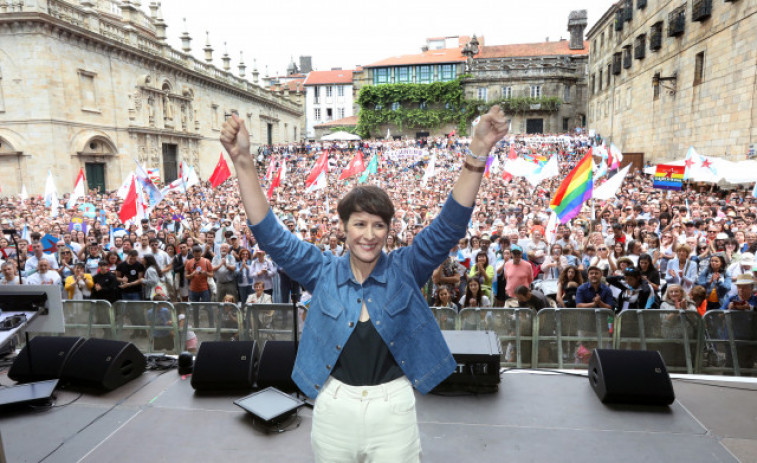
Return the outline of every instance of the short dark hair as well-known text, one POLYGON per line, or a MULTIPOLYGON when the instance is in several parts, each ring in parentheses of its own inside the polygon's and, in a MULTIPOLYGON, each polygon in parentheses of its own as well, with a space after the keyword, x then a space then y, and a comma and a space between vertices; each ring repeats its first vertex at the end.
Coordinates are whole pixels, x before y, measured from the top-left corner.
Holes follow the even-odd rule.
POLYGON ((391 200, 385 191, 378 187, 369 185, 354 187, 348 194, 339 201, 337 208, 341 220, 346 225, 351 215, 356 212, 364 212, 379 216, 386 225, 390 226, 395 210, 391 200))
POLYGON ((526 296, 528 295, 530 290, 528 286, 523 285, 519 285, 515 290, 514 294, 522 296, 526 296))
POLYGON ((601 273, 603 273, 603 270, 597 266, 595 265, 590 265, 587 270, 587 274, 589 273, 593 270, 595 270, 601 273))
POLYGON ((139 255, 139 251, 135 250, 137 249, 133 249, 129 251, 127 255, 131 257, 132 256, 138 257, 139 255))

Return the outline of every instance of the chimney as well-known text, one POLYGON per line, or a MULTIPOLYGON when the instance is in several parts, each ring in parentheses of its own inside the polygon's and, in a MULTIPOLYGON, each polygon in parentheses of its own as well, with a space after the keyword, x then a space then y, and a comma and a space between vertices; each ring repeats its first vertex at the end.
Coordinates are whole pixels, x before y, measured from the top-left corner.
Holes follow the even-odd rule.
POLYGON ((588 24, 587 17, 587 10, 576 10, 569 13, 568 30, 570 34, 570 39, 569 48, 572 50, 579 50, 584 49, 584 31, 588 24))

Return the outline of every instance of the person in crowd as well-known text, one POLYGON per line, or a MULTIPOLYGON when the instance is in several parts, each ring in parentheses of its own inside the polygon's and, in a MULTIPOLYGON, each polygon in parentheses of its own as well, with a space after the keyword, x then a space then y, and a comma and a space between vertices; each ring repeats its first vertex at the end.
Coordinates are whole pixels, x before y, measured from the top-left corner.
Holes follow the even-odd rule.
POLYGON ((37 268, 40 261, 44 259, 48 261, 50 269, 57 270, 58 268, 58 262, 52 254, 45 254, 43 245, 41 242, 37 242, 32 245, 33 254, 26 259, 24 270, 26 276, 31 275, 37 268))
POLYGON ((594 308, 615 309, 616 302, 609 287, 602 283, 602 271, 599 267, 591 266, 587 269, 588 277, 588 281, 578 287, 576 294, 576 308, 594 308))
POLYGON ((158 264, 154 255, 147 253, 143 255, 142 261, 144 268, 144 275, 142 284, 143 296, 143 300, 155 300, 155 293, 159 286, 159 290, 162 294, 166 293, 163 281, 163 274, 159 264, 158 264))
POLYGON ((44 258, 37 259, 37 267, 30 276, 26 278, 26 283, 30 285, 55 285, 57 286, 61 284, 61 278, 57 271, 51 269, 51 260, 44 258))
MULTIPOLYGON (((93 286, 92 286, 90 298, 94 300, 105 300, 112 304, 116 302, 119 298, 119 287, 120 283, 115 275, 110 269, 110 264, 105 260, 99 261, 98 271, 92 278, 93 286)), ((101 320, 96 323, 102 323, 102 320, 101 320)))
POLYGON ((384 190, 370 186, 357 186, 340 201, 337 207, 349 252, 343 257, 329 256, 290 235, 277 222, 259 184, 257 171, 249 151, 249 136, 241 119, 234 115, 223 124, 221 140, 234 163, 249 223, 262 249, 266 251, 313 295, 292 378, 308 396, 316 398, 311 437, 316 462, 349 461, 368 453, 368 459, 395 461, 420 461, 420 439, 414 409, 403 420, 384 421, 380 406, 388 412, 399 402, 414 401, 411 383, 422 392, 428 392, 457 368, 427 306, 419 289, 465 232, 482 179, 488 153, 507 132, 508 123, 499 107, 495 106, 476 125, 468 158, 449 199, 439 215, 413 240, 413 244, 388 256, 382 252, 394 212, 390 197, 384 190), (352 433, 342 434, 343 429, 351 429, 363 436, 383 436, 378 444, 361 445, 352 433), (355 412, 367 401, 374 405, 369 413, 377 418, 355 420, 355 412), (332 304, 323 304, 324 293, 350 308, 336 313, 332 304), (325 329, 333 331, 327 347, 314 333, 325 329), (404 352, 422 347, 425 359, 403 356, 404 352), (364 392, 359 400, 350 400, 347 394, 351 387, 364 392), (416 327, 406 315, 425 318, 425 322, 416 327), (365 344, 370 335, 378 351, 365 344), (438 359, 449 357, 449 365, 442 365, 438 359), (384 311, 399 315, 393 319, 384 316, 384 311), (334 368, 315 369, 323 362, 334 368), (404 339, 398 346, 394 339, 404 339), (363 335, 350 336, 359 330, 363 335), (367 379, 355 379, 365 374, 367 379))
POLYGON ((522 259, 523 253, 522 249, 515 244, 511 249, 511 260, 505 263, 504 272, 506 283, 506 290, 508 297, 515 297, 515 288, 522 285, 531 287, 530 286, 534 279, 534 273, 532 265, 522 259))
POLYGON ((733 310, 752 311, 757 310, 757 297, 754 293, 754 288, 755 280, 751 273, 747 274, 742 274, 737 277, 734 284, 737 289, 737 294, 729 297, 724 303, 721 308, 724 310, 733 310))
MULTIPOLYGON (((682 286, 678 284, 668 284, 660 306, 660 310, 689 310, 696 311, 697 309, 693 302, 688 297, 682 286)), ((674 314, 672 314, 668 320, 673 320, 674 314)))
POLYGON ((561 244, 553 244, 550 248, 549 255, 545 257, 543 264, 541 266, 541 270, 543 273, 545 279, 557 279, 563 270, 568 264, 568 259, 563 254, 563 250, 561 244))
POLYGON ((515 295, 519 303, 519 307, 527 307, 532 309, 538 311, 546 307, 550 307, 550 304, 546 296, 540 290, 531 290, 528 286, 521 285, 516 288, 515 295))
POLYGON ((247 301, 249 295, 253 293, 253 289, 252 285, 253 279, 251 272, 252 261, 252 257, 249 249, 241 248, 238 254, 238 259, 236 271, 236 281, 240 299, 243 303, 247 301))
MULTIPOLYGON (((752 274, 752 268, 755 265, 754 254, 747 252, 737 255, 738 259, 730 264, 726 272, 730 277, 731 281, 735 282, 738 277, 743 274, 752 274)), ((729 297, 735 295, 737 291, 736 285, 732 284, 727 296, 729 297)))
POLYGON ((615 260, 611 257, 608 244, 602 244, 597 247, 597 254, 589 262, 586 268, 593 266, 599 268, 602 272, 603 276, 608 276, 614 274, 616 267, 615 260))
POLYGON ((624 271, 622 276, 607 277, 607 283, 619 289, 620 291, 615 309, 616 314, 626 310, 651 309, 660 307, 654 292, 650 286, 643 278, 639 269, 635 267, 629 266, 624 271))
POLYGON ((648 253, 642 253, 638 259, 637 266, 644 281, 649 285, 653 292, 657 293, 660 289, 661 282, 660 273, 654 266, 653 259, 648 253))
POLYGON ((67 247, 63 247, 58 254, 58 266, 57 270, 60 276, 62 281, 66 281, 68 277, 74 275, 74 263, 73 251, 67 247))
POLYGON ((85 269, 87 273, 92 274, 96 273, 99 261, 103 259, 105 255, 101 247, 94 238, 89 238, 87 246, 82 248, 79 255, 79 261, 85 263, 85 269))
POLYGON ((237 263, 235 258, 230 253, 230 246, 226 243, 222 243, 219 249, 219 253, 214 257, 212 262, 214 278, 216 282, 216 296, 218 301, 223 301, 226 295, 232 295, 236 301, 238 296, 237 281, 237 263))
POLYGON ((708 260, 708 264, 701 269, 697 282, 697 284, 704 287, 707 293, 707 311, 720 309, 726 298, 731 285, 731 279, 726 270, 727 264, 722 254, 714 254, 708 260))
POLYGON ((64 287, 67 294, 67 299, 72 300, 78 300, 89 299, 91 295, 91 290, 94 284, 91 274, 85 273, 85 267, 83 263, 75 263, 73 270, 73 274, 67 277, 64 281, 64 287))
POLYGON ((189 280, 186 276, 185 268, 187 261, 192 258, 190 251, 190 249, 185 241, 178 244, 178 252, 174 258, 172 263, 174 276, 174 286, 176 291, 177 301, 184 302, 188 301, 189 293, 189 280))
POLYGON ((254 282, 262 281, 264 285, 266 294, 273 295, 273 278, 276 274, 276 270, 270 259, 268 259, 264 250, 260 249, 255 253, 251 268, 251 274, 254 282))
POLYGON ((475 265, 472 265, 468 275, 468 281, 477 280, 481 286, 481 290, 491 301, 492 299, 491 293, 494 276, 494 267, 489 264, 489 260, 488 253, 482 248, 475 258, 475 265))
POLYGON ((671 259, 668 264, 665 279, 668 285, 673 284, 677 284, 681 285, 687 295, 698 279, 698 266, 691 256, 692 249, 686 244, 680 244, 675 251, 676 256, 671 259))
POLYGON ((22 284, 24 280, 18 275, 16 271, 15 266, 11 261, 4 261, 0 267, 2 274, 0 278, 0 285, 11 285, 22 284))
POLYGON ((557 291, 556 296, 556 300, 558 307, 568 307, 566 308, 576 307, 576 295, 578 287, 583 284, 583 277, 578 268, 572 265, 569 265, 563 269, 558 279, 557 291))

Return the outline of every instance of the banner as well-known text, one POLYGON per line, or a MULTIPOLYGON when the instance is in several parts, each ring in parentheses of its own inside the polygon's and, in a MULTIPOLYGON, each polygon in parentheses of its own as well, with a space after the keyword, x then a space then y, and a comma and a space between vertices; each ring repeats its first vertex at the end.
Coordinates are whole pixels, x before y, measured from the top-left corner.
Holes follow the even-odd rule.
POLYGON ((653 188, 668 190, 681 190, 686 168, 685 166, 678 166, 667 164, 657 164, 654 177, 653 188))

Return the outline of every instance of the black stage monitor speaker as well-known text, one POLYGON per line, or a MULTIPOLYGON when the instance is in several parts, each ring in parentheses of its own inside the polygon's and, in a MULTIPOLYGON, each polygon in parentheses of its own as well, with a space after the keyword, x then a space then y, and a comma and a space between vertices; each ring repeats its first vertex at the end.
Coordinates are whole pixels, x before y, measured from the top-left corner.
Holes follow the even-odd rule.
POLYGON ((260 389, 272 387, 288 392, 297 392, 298 388, 291 378, 294 366, 296 355, 295 343, 292 341, 278 341, 270 340, 265 343, 261 358, 257 384, 260 389))
POLYGON ((68 381, 73 385, 96 389, 112 390, 140 376, 146 370, 146 362, 144 356, 134 344, 122 341, 91 338, 84 342, 78 350, 74 353, 64 369, 60 379, 68 381))
POLYGON ((588 370, 589 381, 596 394, 603 403, 615 403, 649 405, 670 405, 675 399, 672 383, 661 355, 656 351, 646 351, 595 349, 589 361, 588 370))
POLYGON ((226 390, 245 391, 252 390, 254 386, 259 359, 259 350, 256 341, 206 341, 201 344, 195 359, 193 373, 191 379, 191 386, 198 391, 217 391, 226 390))
POLYGON ((60 378, 64 368, 74 352, 85 342, 83 337, 65 337, 37 336, 30 340, 28 344, 19 352, 8 373, 9 378, 18 382, 42 381, 60 378))
POLYGON ((481 393, 488 392, 497 392, 500 381, 499 371, 501 358, 501 348, 497 334, 491 331, 464 331, 443 330, 442 334, 458 366, 454 372, 435 388, 435 392, 446 392, 461 391, 481 393))

